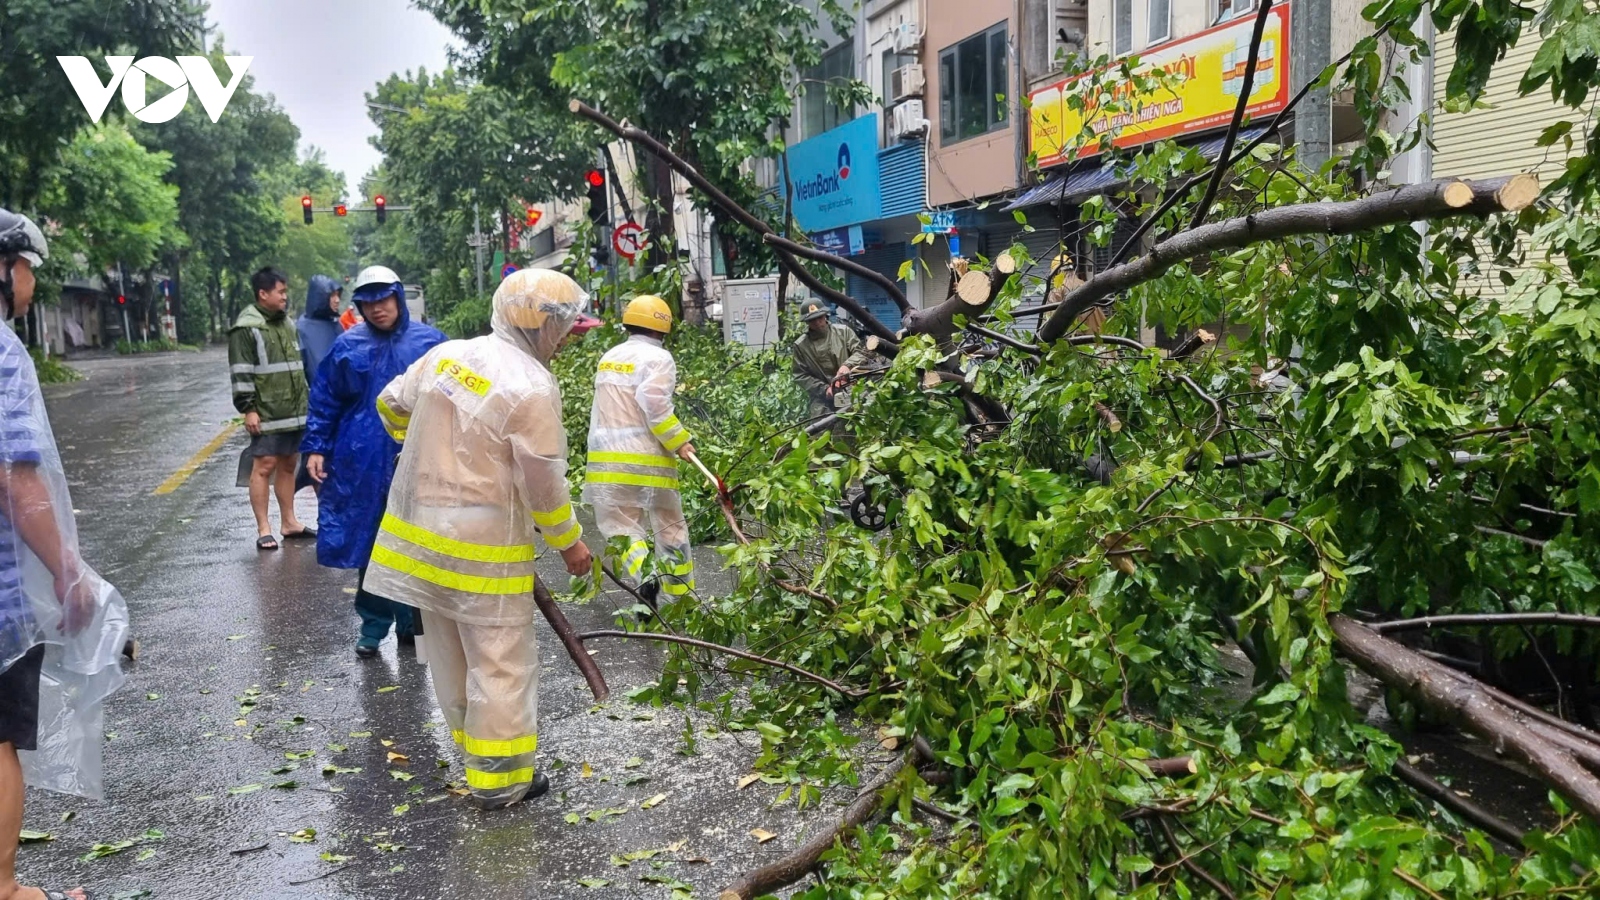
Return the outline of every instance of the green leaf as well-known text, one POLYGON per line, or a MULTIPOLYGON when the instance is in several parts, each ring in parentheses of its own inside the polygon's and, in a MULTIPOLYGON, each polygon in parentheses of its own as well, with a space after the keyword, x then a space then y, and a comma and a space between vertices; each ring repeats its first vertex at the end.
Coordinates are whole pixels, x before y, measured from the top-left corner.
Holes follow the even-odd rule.
POLYGON ((1266 694, 1258 699, 1257 703, 1261 705, 1274 705, 1293 701, 1299 698, 1301 694, 1300 688, 1289 682, 1281 682, 1276 685, 1266 694))

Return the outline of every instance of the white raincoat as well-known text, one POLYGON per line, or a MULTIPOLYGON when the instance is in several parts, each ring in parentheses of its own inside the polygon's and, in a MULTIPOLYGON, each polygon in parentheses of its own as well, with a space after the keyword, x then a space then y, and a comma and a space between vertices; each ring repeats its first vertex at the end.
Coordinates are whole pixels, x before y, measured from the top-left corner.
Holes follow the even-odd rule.
POLYGON ((572 547, 582 536, 570 502, 560 390, 546 364, 577 318, 586 296, 570 278, 547 270, 524 270, 509 277, 495 293, 491 336, 439 344, 386 388, 376 401, 383 420, 403 446, 364 586, 367 591, 421 609, 427 656, 441 707, 456 739, 466 754, 466 782, 475 795, 488 801, 520 797, 532 781, 536 734, 538 659, 534 626, 535 530, 556 551, 572 547))
POLYGON ((105 700, 124 680, 119 664, 128 629, 127 607, 118 592, 81 559, 69 491, 32 362, 16 333, 0 323, 0 672, 42 648, 36 749, 20 752, 26 782, 31 786, 98 799, 103 798, 102 709, 105 700))
POLYGON ((673 401, 676 384, 676 365, 658 337, 636 334, 606 353, 598 365, 588 441, 587 473, 582 498, 594 508, 597 527, 608 540, 621 534, 631 540, 622 560, 621 574, 636 584, 643 578, 653 539, 657 555, 654 566, 664 592, 673 597, 687 595, 694 587, 691 548, 679 492, 677 450, 690 441, 690 434, 676 416, 673 401))

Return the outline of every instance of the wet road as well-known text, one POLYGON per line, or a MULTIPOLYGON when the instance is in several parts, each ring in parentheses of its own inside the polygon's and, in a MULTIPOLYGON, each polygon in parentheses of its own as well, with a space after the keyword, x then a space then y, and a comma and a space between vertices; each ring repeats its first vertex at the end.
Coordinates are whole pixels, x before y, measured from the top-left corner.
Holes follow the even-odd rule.
MULTIPOLYGON (((179 485, 173 475, 222 434, 234 415, 228 398, 225 353, 207 352, 78 362, 88 380, 47 389, 49 409, 71 483, 85 556, 126 595, 144 654, 106 714, 107 799, 100 802, 29 792, 25 827, 53 834, 53 841, 23 846, 19 873, 28 882, 58 889, 82 884, 101 898, 362 898, 645 897, 710 897, 742 871, 780 855, 837 812, 837 793, 804 814, 773 804, 779 785, 735 786, 761 748, 755 735, 717 732, 711 717, 694 712, 695 755, 684 754, 685 712, 632 705, 624 696, 659 675, 656 647, 612 642, 595 647, 616 699, 599 708, 549 630, 542 633, 540 766, 553 778, 551 795, 495 814, 481 814, 449 790, 462 777, 459 761, 435 706, 425 666, 389 639, 377 661, 355 659, 354 573, 321 569, 309 543, 290 542, 278 553, 258 553, 245 493, 233 485, 243 430, 234 431, 179 485), (136 843, 111 855, 86 860, 96 844, 136 843), (748 832, 757 827, 780 836, 759 846, 748 832)), ((566 610, 579 630, 611 626, 608 600, 566 610)), ((702 591, 721 588, 716 553, 701 549, 698 582, 702 591)), ((553 584, 566 583, 553 553, 540 566, 553 584)), ((308 490, 299 497, 299 515, 313 522, 316 502, 308 490)))

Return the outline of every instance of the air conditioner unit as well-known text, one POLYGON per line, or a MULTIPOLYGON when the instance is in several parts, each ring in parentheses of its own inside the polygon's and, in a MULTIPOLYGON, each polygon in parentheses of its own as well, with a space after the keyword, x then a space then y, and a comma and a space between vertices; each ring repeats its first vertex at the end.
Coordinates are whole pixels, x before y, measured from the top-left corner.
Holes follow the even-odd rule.
POLYGON ((924 116, 924 106, 922 100, 910 100, 901 103, 893 108, 892 114, 894 134, 896 138, 914 137, 926 133, 930 124, 924 116))
POLYGON ((925 87, 925 80, 923 68, 920 64, 911 64, 896 69, 892 72, 890 90, 891 98, 894 102, 898 102, 922 95, 925 87))
POLYGON ((893 28, 893 48, 896 53, 912 53, 918 51, 921 45, 923 36, 921 31, 915 23, 901 22, 893 28))

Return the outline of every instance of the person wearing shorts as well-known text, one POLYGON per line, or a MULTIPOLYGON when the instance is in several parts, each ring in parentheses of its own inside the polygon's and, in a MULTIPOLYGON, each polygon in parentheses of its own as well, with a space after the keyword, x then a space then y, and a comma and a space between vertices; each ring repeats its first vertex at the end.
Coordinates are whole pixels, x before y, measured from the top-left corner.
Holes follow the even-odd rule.
POLYGON ((233 401, 252 439, 241 460, 241 476, 247 459, 250 502, 258 530, 257 550, 276 550, 279 546, 268 517, 269 493, 276 493, 284 539, 315 539, 316 532, 299 522, 294 511, 295 477, 298 452, 307 421, 309 391, 298 333, 287 315, 288 297, 286 277, 271 268, 260 269, 251 278, 257 301, 241 312, 229 334, 229 358, 233 401))

